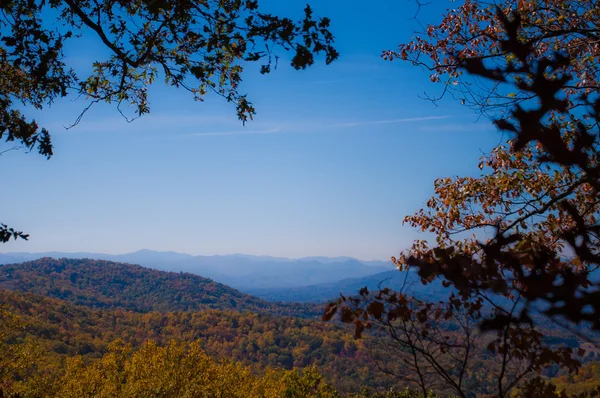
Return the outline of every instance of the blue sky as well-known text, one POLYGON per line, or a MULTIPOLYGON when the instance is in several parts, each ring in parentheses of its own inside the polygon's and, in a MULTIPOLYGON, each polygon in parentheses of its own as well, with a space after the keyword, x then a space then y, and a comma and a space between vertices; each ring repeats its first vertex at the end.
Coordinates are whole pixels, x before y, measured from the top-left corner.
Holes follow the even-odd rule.
MULTIPOLYGON (((85 104, 70 97, 35 115, 40 125, 51 128, 56 154, 49 161, 33 153, 13 152, 0 156, 0 177, 7 192, 0 221, 30 233, 31 240, 4 244, 1 251, 82 251, 122 253, 145 248, 199 254, 247 253, 290 257, 346 255, 366 259, 386 259, 406 248, 420 234, 401 224, 403 216, 421 208, 431 194, 434 178, 451 175, 478 174, 477 159, 503 139, 486 120, 481 121, 468 109, 449 99, 436 106, 418 97, 426 91, 434 94, 442 87, 430 84, 427 72, 398 61, 391 63, 380 60, 380 53, 410 39, 418 25, 410 19, 417 7, 409 0, 385 1, 366 5, 363 1, 311 1, 316 14, 330 17, 341 58, 329 67, 322 62, 306 71, 293 71, 282 58, 276 72, 262 77, 255 67, 247 67, 242 87, 259 112, 255 120, 242 127, 231 104, 210 94, 203 103, 193 102, 188 93, 156 84, 151 88, 151 114, 128 124, 111 105, 94 106, 77 127, 66 131, 62 126, 71 124, 85 104)), ((76 66, 86 65, 104 51, 100 45, 91 41, 84 46, 70 48, 67 54, 76 66)), ((261 1, 263 9, 281 14, 300 15, 305 1, 261 1)), ((452 2, 436 1, 419 14, 422 21, 435 22, 452 2)))

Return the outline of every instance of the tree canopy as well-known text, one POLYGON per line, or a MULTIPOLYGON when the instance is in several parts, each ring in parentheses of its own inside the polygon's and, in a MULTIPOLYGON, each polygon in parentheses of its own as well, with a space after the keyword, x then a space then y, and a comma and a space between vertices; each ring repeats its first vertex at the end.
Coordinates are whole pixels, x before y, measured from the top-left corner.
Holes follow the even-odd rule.
POLYGON ((478 346, 492 356, 499 355, 500 369, 492 372, 497 379, 496 396, 507 396, 518 384, 522 394, 546 391, 549 396, 559 393, 538 378, 552 363, 575 371, 584 351, 553 350, 545 342, 537 327, 548 320, 584 338, 593 339, 592 330, 600 329, 600 290, 594 273, 600 264, 599 188, 600 182, 598 122, 600 118, 598 59, 598 8, 594 1, 569 2, 554 0, 488 2, 468 0, 443 16, 441 24, 429 25, 411 41, 381 55, 387 60, 401 59, 430 71, 431 81, 442 85, 441 94, 428 97, 434 101, 448 95, 475 109, 510 136, 509 142, 481 158, 481 177, 446 177, 435 181, 435 193, 424 208, 405 218, 405 223, 432 234, 435 241, 419 240, 393 260, 400 270, 416 268, 424 285, 439 277, 448 288, 448 300, 439 304, 412 300, 405 290, 373 292, 363 289, 358 298, 343 298, 329 306, 323 317, 328 320, 339 310, 343 322, 355 323, 356 335, 373 326, 384 327, 413 368, 416 382, 425 392, 433 377, 444 380, 446 388, 463 397, 469 391, 459 370, 469 368, 468 353, 478 346), (439 331, 440 322, 452 323, 465 331, 462 341, 452 341, 439 331), (473 323, 488 337, 476 342, 469 326, 473 323))
POLYGON ((446 75, 446 85, 464 87, 463 92, 478 93, 490 99, 477 103, 484 112, 488 111, 499 129, 513 135, 509 148, 499 148, 479 166, 490 166, 490 174, 474 183, 464 179, 439 181, 436 187, 438 202, 434 198, 427 206, 437 217, 436 221, 422 212, 406 221, 438 235, 436 248, 415 247, 397 260, 398 265, 418 267, 424 280, 441 274, 463 292, 491 292, 522 299, 524 304, 514 317, 496 313, 495 324, 487 323, 488 327, 500 327, 503 322, 528 322, 527 310, 532 302, 541 301, 547 306, 543 313, 600 329, 598 290, 588 278, 600 264, 598 225, 600 170, 598 163, 598 126, 600 103, 598 95, 598 47, 596 41, 598 12, 594 2, 546 1, 505 2, 496 6, 483 6, 478 2, 469 1, 446 16, 442 24, 428 27, 426 40, 421 38, 400 47, 400 56, 418 63, 417 58, 430 57, 434 82, 446 75), (460 242, 449 239, 454 232, 474 231, 482 227, 494 228, 493 237, 484 241, 469 238, 460 242), (461 74, 488 82, 488 88, 477 91, 461 74))

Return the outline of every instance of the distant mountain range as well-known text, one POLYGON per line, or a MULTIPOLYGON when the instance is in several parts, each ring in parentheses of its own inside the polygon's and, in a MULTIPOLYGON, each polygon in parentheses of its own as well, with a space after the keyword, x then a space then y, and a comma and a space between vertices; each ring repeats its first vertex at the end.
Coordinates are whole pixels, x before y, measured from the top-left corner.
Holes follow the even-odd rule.
POLYGON ((59 258, 85 258, 135 264, 164 271, 187 272, 202 276, 246 292, 262 289, 288 288, 301 287, 331 283, 350 278, 361 278, 394 269, 391 262, 377 261, 363 261, 348 257, 310 257, 295 259, 237 254, 210 256, 196 256, 174 252, 161 252, 144 249, 136 252, 118 255, 80 252, 76 253, 51 252, 41 253, 0 253, 0 264, 11 264, 34 260, 46 257, 59 258))
POLYGON ((436 280, 426 285, 422 284, 414 271, 404 272, 393 270, 358 278, 348 278, 336 282, 319 284, 310 286, 289 288, 254 289, 246 291, 255 296, 271 301, 306 303, 322 303, 339 297, 340 293, 346 296, 356 295, 361 288, 366 287, 371 291, 376 291, 387 287, 393 290, 397 290, 404 286, 404 291, 420 299, 426 299, 434 301, 446 299, 450 293, 449 289, 443 287, 440 282, 436 280))

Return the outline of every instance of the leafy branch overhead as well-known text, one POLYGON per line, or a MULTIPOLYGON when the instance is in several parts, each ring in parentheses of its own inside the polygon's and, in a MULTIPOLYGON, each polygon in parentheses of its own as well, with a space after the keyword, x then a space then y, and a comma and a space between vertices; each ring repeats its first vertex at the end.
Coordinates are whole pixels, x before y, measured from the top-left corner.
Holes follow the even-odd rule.
POLYGON ((137 116, 150 112, 146 88, 158 78, 164 79, 166 84, 186 89, 199 101, 209 91, 213 91, 235 104, 238 117, 245 122, 256 112, 240 89, 244 62, 262 62, 261 73, 269 73, 277 61, 276 48, 293 53, 291 67, 302 70, 315 62, 315 56, 323 53, 327 64, 339 57, 333 46, 334 38, 329 30, 330 20, 326 18, 315 18, 309 5, 305 7, 303 19, 297 22, 262 12, 256 0, 197 1, 187 0, 122 1, 118 0, 90 1, 84 0, 44 1, 8 0, 0 3, 2 34, 0 38, 0 67, 3 72, 0 82, 0 110, 2 117, 0 136, 9 141, 21 141, 29 150, 37 146, 40 153, 48 157, 53 154, 48 134, 14 108, 15 102, 40 108, 72 92, 86 96, 93 102, 103 101, 134 105, 137 116), (62 50, 67 40, 78 40, 92 33, 109 51, 108 58, 95 61, 90 76, 79 76, 68 64, 62 50))
MULTIPOLYGON (((581 27, 595 24, 597 15, 590 1, 581 7, 548 0, 543 3, 522 1, 514 10, 508 6, 483 8, 471 0, 447 15, 442 25, 427 28, 429 42, 421 38, 400 47, 399 56, 419 65, 427 65, 439 75, 448 76, 448 82, 465 81, 461 74, 491 80, 491 90, 498 90, 498 84, 512 85, 520 99, 505 103, 505 111, 499 112, 492 101, 486 110, 495 109, 495 123, 500 129, 515 135, 508 148, 499 147, 481 161, 480 168, 488 167, 491 172, 479 178, 440 179, 436 181, 436 194, 423 209, 404 220, 413 226, 436 234, 436 248, 421 240, 394 261, 400 268, 415 267, 425 283, 440 276, 467 297, 477 297, 485 293, 497 294, 522 301, 516 319, 501 311, 483 325, 494 329, 503 327, 502 319, 508 322, 529 322, 528 312, 532 303, 542 301, 547 306, 543 312, 600 330, 600 291, 589 281, 589 276, 600 264, 599 227, 598 223, 600 171, 598 163, 598 127, 600 104, 598 85, 590 59, 597 63, 598 50, 594 44, 594 33, 581 27), (463 239, 454 238, 461 233, 485 231, 493 231, 491 238, 483 243, 475 237, 463 239), (421 60, 428 57, 433 61, 430 65, 421 60), (440 54, 445 51, 449 54, 442 59, 440 54)), ((384 57, 393 57, 395 53, 385 52, 384 57)), ((504 95, 508 100, 516 96, 504 95)))
POLYGON ((5 243, 12 239, 16 239, 15 240, 19 238, 27 240, 29 236, 29 235, 19 231, 14 230, 13 228, 9 228, 7 225, 0 223, 0 242, 5 243))

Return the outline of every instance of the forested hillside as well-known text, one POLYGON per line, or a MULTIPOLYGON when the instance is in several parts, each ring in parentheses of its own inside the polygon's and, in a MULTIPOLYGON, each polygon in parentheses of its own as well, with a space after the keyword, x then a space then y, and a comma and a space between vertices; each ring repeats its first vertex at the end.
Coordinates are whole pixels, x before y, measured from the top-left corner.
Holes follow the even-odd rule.
MULTIPOLYGON (((415 385, 401 381, 381 370, 393 373, 404 366, 384 335, 376 334, 371 338, 356 340, 347 326, 285 315, 306 315, 319 309, 305 305, 268 303, 198 276, 150 270, 139 266, 94 260, 41 259, 33 262, 1 266, 0 298, 6 325, 10 325, 9 318, 17 319, 20 326, 7 329, 9 337, 2 340, 12 350, 33 350, 29 355, 36 355, 35 366, 26 365, 29 383, 50 383, 56 389, 67 381, 58 381, 72 370, 65 366, 67 357, 84 374, 115 360, 114 346, 130 345, 119 361, 127 362, 137 355, 167 355, 168 350, 176 350, 181 356, 192 344, 215 361, 226 358, 237 362, 246 369, 268 378, 287 373, 270 373, 272 369, 301 369, 308 366, 316 366, 324 381, 342 394, 357 393, 364 389, 374 392, 415 385), (162 349, 175 341, 180 345, 162 349)), ((479 385, 480 391, 486 391, 487 378, 479 371, 498 359, 484 352, 473 353, 471 359, 476 365, 466 377, 479 385)), ((593 354, 593 346, 559 330, 548 328, 545 337, 549 344, 577 348, 584 346, 593 354)), ((459 338, 463 330, 450 322, 441 325, 447 336, 459 338)), ((4 383, 17 390, 14 383, 22 377, 18 372, 5 378, 4 383)), ((39 388, 32 385, 27 383, 27 389, 39 388)), ((588 355, 587 360, 595 359, 595 355, 588 355)))
POLYGON ((107 352, 111 342, 120 339, 136 348, 151 340, 160 345, 168 344, 172 340, 188 343, 196 341, 207 354, 214 358, 230 358, 261 372, 269 367, 288 369, 317 365, 327 381, 345 392, 360 391, 361 387, 390 387, 394 380, 378 372, 376 366, 370 359, 370 352, 367 348, 368 342, 354 340, 346 328, 316 321, 229 310, 206 309, 201 311, 157 312, 142 313, 118 309, 96 309, 74 305, 59 299, 43 297, 39 295, 4 290, 0 292, 0 300, 5 310, 19 318, 24 326, 11 337, 13 342, 35 341, 48 352, 44 356, 42 370, 54 369, 62 362, 61 358, 80 355, 88 359, 97 359, 107 352))
POLYGON ((154 311, 195 311, 203 309, 235 309, 239 311, 246 311, 275 314, 284 316, 319 317, 323 311, 318 307, 313 305, 295 305, 271 303, 243 293, 224 285, 193 274, 168 272, 153 270, 136 265, 124 264, 107 261, 83 259, 60 259, 45 258, 20 264, 0 265, 0 288, 35 293, 45 296, 59 298, 78 305, 100 308, 118 308, 141 312, 154 311))
POLYGON ((214 359, 229 358, 262 373, 269 368, 288 369, 316 365, 327 381, 344 393, 360 391, 362 387, 387 388, 393 385, 393 379, 377 371, 377 365, 371 360, 367 342, 354 340, 347 328, 309 319, 322 313, 322 307, 310 305, 270 303, 215 282, 192 274, 157 271, 134 265, 87 259, 57 259, 45 258, 25 263, 0 266, 0 302, 8 312, 18 317, 24 326, 12 339, 19 342, 35 340, 45 353, 40 363, 41 371, 53 373, 55 379, 62 372, 62 358, 80 355, 87 360, 97 360, 107 353, 112 342, 120 340, 136 349, 149 340, 164 347, 174 340, 183 343, 197 342, 205 353, 214 359))

